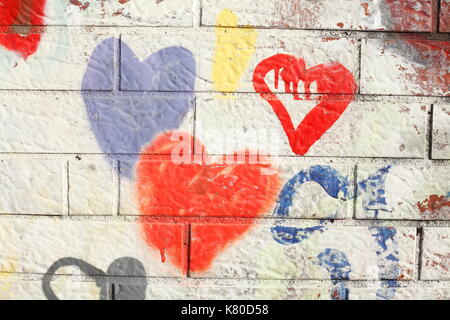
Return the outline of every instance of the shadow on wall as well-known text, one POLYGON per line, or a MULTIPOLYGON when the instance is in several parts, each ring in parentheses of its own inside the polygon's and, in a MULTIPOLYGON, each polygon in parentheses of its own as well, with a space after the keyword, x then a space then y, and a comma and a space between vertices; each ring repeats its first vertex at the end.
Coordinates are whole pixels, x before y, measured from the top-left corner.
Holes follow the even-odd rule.
POLYGON ((114 300, 144 300, 147 286, 147 282, 145 269, 142 263, 137 259, 129 257, 124 257, 117 259, 110 264, 106 273, 92 265, 82 260, 68 257, 60 259, 50 266, 42 281, 42 288, 47 299, 52 300, 59 300, 58 296, 56 295, 51 286, 52 277, 61 267, 74 266, 78 267, 84 274, 94 278, 96 285, 101 288, 100 296, 100 300, 108 300, 111 295, 108 291, 109 285, 114 286, 114 300), (108 281, 106 277, 126 277, 136 277, 137 283, 127 284, 117 283, 113 281, 108 281))

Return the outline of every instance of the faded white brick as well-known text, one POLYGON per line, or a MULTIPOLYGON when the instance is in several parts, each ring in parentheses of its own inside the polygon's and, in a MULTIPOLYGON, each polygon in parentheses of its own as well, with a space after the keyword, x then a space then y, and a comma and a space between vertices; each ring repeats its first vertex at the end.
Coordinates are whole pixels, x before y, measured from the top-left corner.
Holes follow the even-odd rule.
MULTIPOLYGON (((316 279, 331 280, 331 277, 342 278, 347 277, 351 280, 388 279, 412 279, 414 272, 416 233, 415 228, 347 227, 318 226, 314 229, 306 229, 293 231, 293 229, 277 229, 276 235, 297 243, 289 244, 287 240, 282 244, 274 240, 274 235, 270 225, 255 225, 244 235, 239 237, 239 244, 230 243, 215 259, 208 270, 204 272, 192 272, 192 277, 213 278, 279 279, 316 279), (334 262, 325 262, 332 257, 332 261, 339 261, 339 268, 332 267, 334 262)), ((203 260, 195 260, 201 256, 201 251, 195 252, 205 246, 211 246, 212 242, 203 244, 201 230, 206 230, 208 225, 203 225, 202 229, 198 229, 198 225, 192 225, 191 230, 192 240, 191 244, 190 265, 193 270, 203 260)), ((222 239, 213 245, 222 246, 222 239)))
MULTIPOLYGON (((87 34, 75 33, 66 27, 61 29, 48 31, 44 33, 38 47, 37 51, 26 59, 13 51, 9 51, 0 46, 0 89, 56 90, 81 90, 82 80, 90 57, 96 46, 103 40, 110 36, 102 35, 91 33, 87 34)), ((113 54, 107 57, 102 57, 102 63, 111 65, 107 70, 101 70, 105 79, 112 79, 113 71, 113 54)), ((112 90, 112 83, 104 82, 98 82, 90 88, 85 88, 92 90, 112 90)))
MULTIPOLYGON (((206 25, 217 25, 216 16, 224 9, 230 10, 239 17, 238 25, 243 26, 250 25, 263 27, 276 28, 323 29, 366 30, 377 31, 381 30, 394 31, 426 31, 431 32, 433 27, 433 0, 419 0, 417 5, 412 7, 402 2, 375 0, 366 0, 362 1, 348 0, 272 0, 259 1, 257 6, 252 0, 203 0, 202 24, 206 25)), ((234 26, 225 20, 221 25, 226 26, 234 26)))
POLYGON ((46 95, 35 95, 21 93, 17 94, 1 94, 0 99, 0 118, 3 124, 0 129, 1 136, 0 149, 4 152, 54 153, 83 153, 96 153, 100 152, 95 136, 90 126, 85 106, 81 96, 69 97, 46 95))
POLYGON ((450 104, 437 104, 433 106, 432 143, 432 155, 433 159, 450 159, 450 104))
POLYGON ((349 290, 349 299, 352 300, 450 300, 450 288, 446 287, 409 287, 394 288, 396 287, 384 288, 382 287, 378 289, 370 288, 353 288, 349 290))
POLYGON ((450 299, 450 289, 444 285, 437 287, 408 287, 408 283, 401 287, 396 287, 390 286, 385 283, 373 284, 368 284, 367 287, 354 287, 354 283, 350 282, 341 282, 335 285, 322 283, 319 287, 304 285, 289 284, 279 281, 270 280, 270 283, 250 282, 242 280, 240 285, 227 284, 225 279, 217 280, 215 284, 202 280, 198 280, 193 283, 182 280, 180 283, 173 284, 167 281, 158 279, 147 287, 146 299, 153 300, 184 300, 203 299, 212 300, 216 299, 235 300, 327 300, 337 298, 335 290, 339 288, 347 291, 349 300, 446 300, 450 299))
POLYGON ((363 39, 361 45, 361 93, 366 94, 418 95, 448 96, 450 92, 448 84, 448 75, 450 68, 448 53, 450 51, 448 42, 440 41, 401 40, 363 39))
POLYGON ((450 228, 441 228, 437 227, 435 228, 424 228, 422 248, 421 273, 420 278, 423 280, 450 280, 450 228))
MULTIPOLYGON (((423 158, 425 148, 426 124, 425 122, 427 106, 418 104, 368 102, 356 102, 351 102, 337 121, 312 146, 306 154, 308 156, 349 156, 372 157, 402 157, 423 158)), ((228 154, 246 148, 266 154, 275 155, 290 155, 294 154, 279 119, 268 102, 261 97, 252 95, 234 96, 230 99, 224 99, 205 95, 198 98, 197 102, 196 123, 196 135, 204 144, 208 152, 212 154, 228 154)), ((291 95, 278 95, 291 116, 294 128, 298 126, 306 115, 318 103, 314 101, 295 101, 291 95)))
MULTIPOLYGON (((29 280, 17 279, 13 274, 0 274, 0 300, 45 300, 47 299, 42 288, 42 281, 38 280, 29 280)), ((52 288, 59 299, 64 300, 98 300, 100 295, 100 288, 96 286, 96 282, 60 280, 51 281, 52 288)))
MULTIPOLYGON (((59 153, 139 153, 134 148, 138 142, 142 140, 141 135, 153 131, 155 135, 160 125, 164 130, 171 127, 176 128, 176 124, 180 123, 180 130, 192 132, 193 124, 193 100, 186 101, 190 109, 186 114, 179 113, 179 120, 172 116, 174 123, 164 123, 164 113, 173 114, 179 101, 187 99, 174 96, 170 96, 166 98, 121 95, 107 98, 95 98, 89 99, 87 105, 80 95, 62 95, 18 93, 0 95, 0 118, 4 124, 0 128, 1 139, 0 148, 1 152, 59 153), (123 128, 121 135, 115 135, 116 139, 112 139, 111 131, 119 127, 123 128), (154 107, 149 112, 148 107, 154 107), (90 111, 94 115, 89 117, 90 111), (128 111, 132 107, 136 109, 128 111)), ((142 147, 152 141, 144 141, 142 147)))
POLYGON ((40 159, 36 159, 29 157, 6 158, 0 159, 0 191, 1 195, 0 208, 0 213, 7 214, 27 214, 60 215, 66 212, 65 207, 66 184, 65 167, 65 163, 58 159, 52 160, 40 159))
POLYGON ((114 215, 117 213, 118 191, 117 166, 106 160, 98 160, 98 158, 93 159, 75 160, 69 160, 69 203, 71 215, 84 215, 88 214, 99 215, 114 215))
POLYGON ((180 281, 177 283, 170 282, 159 279, 149 284, 147 288, 146 299, 151 300, 190 300, 194 299, 207 300, 283 300, 326 300, 330 299, 330 289, 328 286, 320 287, 298 287, 293 285, 279 284, 275 283, 271 284, 260 284, 248 283, 245 281, 239 285, 231 284, 225 284, 226 280, 216 281, 215 284, 210 281, 198 280, 194 282, 190 281, 180 281))
POLYGON ((360 193, 356 202, 356 217, 363 219, 387 219, 446 220, 450 219, 450 205, 449 201, 450 183, 450 171, 447 166, 408 166, 387 164, 378 166, 358 166, 357 173, 360 193))
POLYGON ((48 0, 45 12, 45 23, 48 25, 60 25, 91 26, 95 25, 106 26, 116 25, 127 26, 192 26, 193 13, 192 10, 192 2, 182 0, 160 1, 137 0, 127 1, 85 1, 87 0, 73 1, 48 0))
MULTIPOLYGON (((135 222, 115 222, 56 220, 50 219, 2 218, 0 222, 0 231, 2 246, 0 253, 0 273, 12 269, 18 273, 46 273, 51 266, 61 259, 66 258, 80 259, 106 273, 110 265, 117 259, 127 257, 139 260, 142 264, 147 276, 182 276, 183 272, 171 264, 173 256, 168 256, 166 262, 162 264, 159 250, 149 246, 146 242, 142 224, 135 222)), ((76 266, 69 266, 56 269, 57 274, 68 274, 83 275, 82 271, 76 266)), ((182 256, 174 258, 184 261, 185 244, 181 238, 179 246, 182 256)), ((155 223, 166 229, 168 225, 155 223)), ((184 228, 181 224, 178 228, 184 228)))

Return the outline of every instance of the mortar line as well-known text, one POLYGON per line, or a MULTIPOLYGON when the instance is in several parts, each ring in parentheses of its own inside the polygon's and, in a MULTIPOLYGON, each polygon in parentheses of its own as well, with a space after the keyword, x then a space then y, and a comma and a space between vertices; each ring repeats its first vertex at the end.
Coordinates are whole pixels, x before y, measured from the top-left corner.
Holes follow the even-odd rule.
POLYGON ((117 283, 107 282, 108 293, 109 295, 108 300, 116 300, 116 284, 117 283))
POLYGON ((191 223, 188 224, 187 235, 187 265, 186 276, 187 278, 191 278, 191 235, 192 237, 191 228, 192 227, 191 223))
POLYGON ((357 195, 356 197, 358 190, 358 164, 355 164, 353 167, 354 172, 353 173, 353 184, 354 196, 352 200, 353 208, 352 216, 353 220, 358 220, 356 215, 357 209, 356 210, 357 202, 357 195))
MULTIPOLYGON (((192 95, 193 92, 198 97, 206 98, 213 97, 218 95, 225 94, 241 98, 259 98, 260 94, 253 91, 227 92, 222 92, 211 90, 179 91, 154 91, 144 90, 140 91, 124 90, 117 91, 105 90, 89 90, 67 89, 0 89, 0 93, 5 93, 7 97, 25 96, 28 97, 41 96, 56 97, 70 97, 77 96, 82 93, 88 97, 92 97, 122 99, 128 99, 129 97, 144 98, 153 98, 157 99, 169 97, 175 99, 179 97, 186 97, 186 94, 192 95)), ((435 103, 450 103, 450 97, 442 95, 426 95, 372 94, 344 94, 314 93, 310 95, 313 101, 318 98, 326 98, 332 101, 338 101, 349 96, 353 96, 353 102, 371 102, 432 104, 435 103)), ((280 96, 289 96, 293 94, 282 92, 275 92, 280 96)), ((300 96, 305 96, 305 93, 299 93, 300 96)))
POLYGON ((422 280, 422 265, 423 251, 423 247, 424 231, 423 227, 418 227, 417 229, 418 245, 418 249, 417 256, 418 254, 417 261, 417 271, 416 280, 422 280))
POLYGON ((361 83, 362 85, 361 77, 362 71, 361 73, 362 67, 362 39, 358 39, 358 65, 359 67, 357 73, 358 71, 358 96, 361 95, 361 83))
POLYGON ((121 197, 121 178, 122 180, 121 173, 121 160, 120 162, 117 158, 116 162, 117 168, 117 179, 116 177, 117 183, 117 190, 116 188, 117 193, 116 212, 115 212, 117 217, 118 216, 120 215, 121 197))
POLYGON ((436 22, 435 20, 436 25, 434 27, 436 33, 441 33, 440 27, 440 23, 441 5, 441 0, 435 0, 436 6, 435 10, 436 16, 436 22))
POLYGON ((196 95, 193 101, 194 105, 194 108, 193 113, 194 111, 193 120, 193 142, 191 148, 191 154, 193 155, 197 154, 195 152, 195 142, 197 138, 197 98, 196 95))
POLYGON ((433 122, 434 104, 432 104, 429 109, 430 109, 429 113, 427 115, 427 131, 425 147, 426 149, 425 151, 428 157, 428 160, 433 160, 432 149, 433 151, 433 122))
MULTIPOLYGON (((251 28, 268 34, 275 33, 288 33, 295 34, 296 37, 327 38, 345 38, 374 39, 406 39, 409 35, 412 38, 419 38, 424 41, 431 40, 440 40, 445 41, 448 36, 443 33, 424 31, 417 32, 411 31, 389 31, 367 30, 343 30, 339 29, 287 28, 278 27, 278 28, 259 26, 228 26, 202 25, 199 18, 201 18, 201 9, 199 13, 193 12, 193 20, 191 25, 167 26, 153 26, 149 25, 145 26, 107 25, 61 25, 31 26, 36 28, 35 33, 46 33, 57 32, 60 30, 68 30, 74 33, 88 35, 94 33, 114 33, 114 32, 139 34, 142 32, 149 34, 148 30, 155 31, 149 33, 176 32, 180 34, 185 34, 194 29, 204 32, 212 31, 216 28, 237 29, 245 30, 251 28), (194 20, 197 14, 197 19, 200 23, 196 24, 194 20)), ((10 32, 9 26, 0 26, 0 33, 7 34, 20 32, 20 28, 29 28, 30 26, 15 26, 18 31, 10 32)))
POLYGON ((450 220, 423 220, 401 219, 340 219, 294 218, 281 218, 277 216, 266 216, 255 218, 251 218, 243 216, 239 217, 222 217, 190 216, 153 216, 127 215, 116 216, 110 215, 88 215, 82 214, 67 216, 62 215, 28 214, 24 213, 14 214, 6 213, 0 215, 0 219, 20 221, 48 221, 59 222, 66 221, 84 223, 98 222, 107 223, 135 223, 139 221, 146 223, 157 223, 194 224, 200 222, 210 224, 252 224, 262 226, 271 226, 275 225, 286 226, 309 226, 322 225, 332 227, 359 227, 388 226, 402 228, 416 228, 421 227, 450 228, 450 220))
MULTIPOLYGON (((82 274, 54 274, 50 276, 51 281, 75 281, 93 283, 97 281, 111 283, 126 283, 130 284, 139 283, 142 279, 146 279, 150 285, 160 282, 164 282, 175 285, 181 285, 185 286, 202 284, 211 285, 219 287, 247 287, 251 286, 268 287, 272 285, 287 287, 288 285, 300 288, 322 288, 324 284, 326 287, 331 286, 329 279, 284 279, 280 278, 274 279, 230 278, 210 277, 197 277, 193 278, 181 277, 145 276, 138 276, 96 275, 86 275, 82 274)), ((437 287, 446 288, 450 286, 450 280, 422 280, 413 279, 409 280, 400 280, 397 282, 401 288, 433 288, 437 287)), ((376 287, 384 283, 389 284, 392 280, 366 279, 356 279, 352 280, 341 280, 350 285, 351 288, 365 288, 376 287)), ((41 281, 45 274, 43 273, 17 273, 3 272, 2 275, 7 275, 14 279, 25 281, 41 281)))
POLYGON ((66 162, 66 171, 67 187, 66 191, 67 193, 66 197, 67 205, 67 216, 70 216, 71 214, 70 209, 70 162, 68 159, 66 162))
POLYGON ((121 48, 122 34, 119 34, 118 39, 119 40, 114 42, 117 46, 116 50, 114 50, 114 55, 116 55, 115 63, 114 67, 115 73, 115 78, 114 76, 115 82, 113 91, 118 92, 122 91, 121 90, 121 62, 122 64, 121 57, 121 48))

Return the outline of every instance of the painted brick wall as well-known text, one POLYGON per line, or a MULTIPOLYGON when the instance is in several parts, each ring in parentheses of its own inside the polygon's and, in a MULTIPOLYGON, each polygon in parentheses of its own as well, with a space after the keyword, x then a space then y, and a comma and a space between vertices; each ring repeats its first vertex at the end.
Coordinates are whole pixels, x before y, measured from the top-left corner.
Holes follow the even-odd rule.
POLYGON ((449 0, 281 0, 231 0, 0 0, 0 295, 0 299, 446 299, 450 299, 450 177, 449 0))

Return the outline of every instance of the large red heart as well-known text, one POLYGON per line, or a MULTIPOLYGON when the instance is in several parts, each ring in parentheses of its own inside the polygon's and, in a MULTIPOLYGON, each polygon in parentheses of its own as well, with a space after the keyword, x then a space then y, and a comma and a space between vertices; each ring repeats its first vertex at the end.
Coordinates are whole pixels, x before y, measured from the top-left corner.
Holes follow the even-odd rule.
MULTIPOLYGON (((167 256, 173 264, 185 272, 187 264, 184 258, 183 240, 185 231, 181 225, 148 223, 144 216, 236 217, 255 218, 270 209, 276 198, 280 185, 277 171, 266 162, 249 163, 248 155, 241 163, 227 164, 223 160, 211 165, 206 157, 194 163, 190 151, 178 150, 180 142, 172 132, 160 135, 141 155, 137 167, 137 188, 139 204, 146 240, 149 245, 160 250, 163 262, 167 256), (171 160, 170 156, 156 158, 150 154, 173 154, 180 154, 190 160, 178 164, 171 160)), ((252 227, 251 219, 248 224, 194 224, 191 231, 189 270, 194 272, 207 270, 215 257, 252 227)), ((185 134, 185 145, 198 144, 205 155, 205 150, 200 142, 185 134)))
POLYGON ((304 60, 291 55, 277 54, 260 62, 255 68, 253 76, 253 87, 272 107, 278 117, 287 136, 293 152, 300 155, 304 155, 315 142, 332 126, 345 110, 352 100, 357 89, 352 73, 339 63, 326 63, 307 69, 304 60), (272 70, 275 70, 275 88, 278 88, 279 76, 284 81, 286 93, 293 93, 294 100, 301 100, 298 90, 299 81, 303 81, 305 89, 305 99, 310 99, 310 87, 313 82, 317 82, 317 91, 322 95, 318 98, 319 102, 306 116, 295 129, 291 118, 284 105, 270 89, 265 80, 265 75, 272 70), (333 94, 332 100, 326 94, 333 94))
POLYGON ((0 25, 8 27, 5 33, 0 36, 0 45, 9 50, 17 52, 25 59, 29 56, 36 52, 41 38, 41 33, 33 33, 34 26, 44 26, 44 13, 46 2, 46 0, 0 0, 0 25), (21 30, 24 34, 20 34, 15 30, 15 26, 23 26, 21 30))

